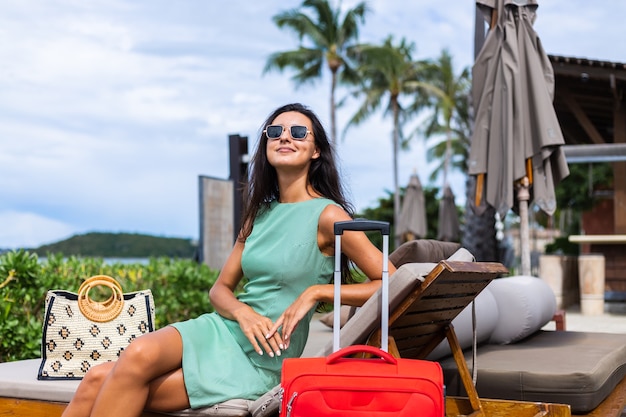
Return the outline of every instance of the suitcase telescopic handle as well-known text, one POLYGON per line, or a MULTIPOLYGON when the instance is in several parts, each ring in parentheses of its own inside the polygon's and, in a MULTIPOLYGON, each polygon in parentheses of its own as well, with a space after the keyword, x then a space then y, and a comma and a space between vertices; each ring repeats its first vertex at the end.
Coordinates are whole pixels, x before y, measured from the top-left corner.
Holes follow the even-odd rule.
POLYGON ((333 352, 340 350, 340 311, 341 305, 340 298, 341 276, 341 237, 344 231, 380 231, 383 237, 382 278, 381 305, 381 349, 386 352, 388 351, 388 331, 389 309, 389 289, 388 252, 390 227, 388 222, 358 218, 353 220, 336 222, 334 225, 335 243, 334 297, 333 344, 333 352))
POLYGON ((336 222, 334 225, 334 235, 342 235, 344 231, 380 231, 384 235, 390 235, 390 226, 388 222, 378 221, 358 218, 353 220, 336 222))

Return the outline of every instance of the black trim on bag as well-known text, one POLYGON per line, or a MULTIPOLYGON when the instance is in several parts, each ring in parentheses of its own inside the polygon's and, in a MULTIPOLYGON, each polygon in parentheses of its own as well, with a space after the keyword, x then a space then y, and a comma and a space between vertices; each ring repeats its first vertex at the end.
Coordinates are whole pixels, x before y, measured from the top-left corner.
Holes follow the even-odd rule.
POLYGON ((48 305, 45 314, 42 334, 41 355, 41 362, 37 377, 38 380, 82 380, 83 376, 76 376, 72 377, 64 376, 54 376, 50 375, 44 376, 43 373, 47 360, 46 348, 47 342, 45 338, 47 334, 48 320, 50 313, 57 296, 61 296, 73 301, 78 300, 78 294, 62 290, 54 290, 49 292, 50 296, 48 305))
POLYGON ((64 297, 65 298, 72 301, 77 301, 78 299, 78 294, 76 293, 71 292, 63 290, 52 290, 54 291, 49 291, 56 296, 64 297))
POLYGON ((46 347, 47 343, 45 339, 47 334, 48 320, 50 313, 52 307, 56 298, 56 294, 53 292, 51 293, 55 295, 51 295, 49 301, 44 317, 43 329, 42 333, 41 354, 42 358, 40 366, 37 377, 38 380, 42 380, 49 379, 49 377, 44 377, 43 372, 47 358, 46 353, 46 347))
POLYGON ((154 324, 152 321, 152 312, 149 294, 144 295, 144 297, 146 305, 147 314, 148 318, 148 322, 149 332, 153 332, 155 330, 154 328, 154 324))

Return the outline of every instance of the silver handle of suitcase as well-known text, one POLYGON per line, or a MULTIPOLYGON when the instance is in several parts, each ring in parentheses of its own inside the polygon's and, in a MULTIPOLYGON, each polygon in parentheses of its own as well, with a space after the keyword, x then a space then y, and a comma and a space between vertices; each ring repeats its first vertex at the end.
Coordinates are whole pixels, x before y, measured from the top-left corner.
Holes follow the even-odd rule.
POLYGON ((377 230, 381 232, 383 239, 383 246, 382 250, 383 254, 382 275, 381 308, 381 349, 388 353, 388 331, 389 309, 389 282, 388 260, 390 227, 388 222, 377 221, 362 219, 355 219, 355 220, 336 222, 334 226, 335 242, 334 294, 334 312, 333 335, 333 352, 337 352, 340 348, 340 316, 341 302, 340 298, 341 278, 341 237, 344 231, 368 231, 377 230))

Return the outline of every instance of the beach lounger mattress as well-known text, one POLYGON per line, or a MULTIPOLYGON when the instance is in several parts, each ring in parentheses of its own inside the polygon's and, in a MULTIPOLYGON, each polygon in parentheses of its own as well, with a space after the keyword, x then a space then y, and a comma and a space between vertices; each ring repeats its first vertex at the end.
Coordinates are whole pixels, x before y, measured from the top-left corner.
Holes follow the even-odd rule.
MULTIPOLYGON (((626 375, 626 334, 617 334, 565 331, 545 331, 541 330, 516 343, 504 345, 486 344, 478 347, 476 365, 478 370, 476 384, 478 395, 482 398, 488 398, 559 403, 569 404, 574 414, 587 412, 597 407, 626 375)), ((451 356, 439 361, 443 367, 447 395, 466 396, 455 362, 451 356)), ((468 367, 472 371, 472 350, 465 350, 465 357, 468 367)))

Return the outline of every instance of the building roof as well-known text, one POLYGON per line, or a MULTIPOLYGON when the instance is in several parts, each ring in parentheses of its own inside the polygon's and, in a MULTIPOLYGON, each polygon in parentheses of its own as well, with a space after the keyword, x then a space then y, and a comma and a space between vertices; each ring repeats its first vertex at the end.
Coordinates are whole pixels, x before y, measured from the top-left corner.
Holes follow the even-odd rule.
POLYGON ((554 105, 567 145, 602 144, 611 144, 615 142, 614 122, 616 103, 626 106, 626 64, 584 58, 568 57, 549 55, 555 73, 555 94, 554 105))

